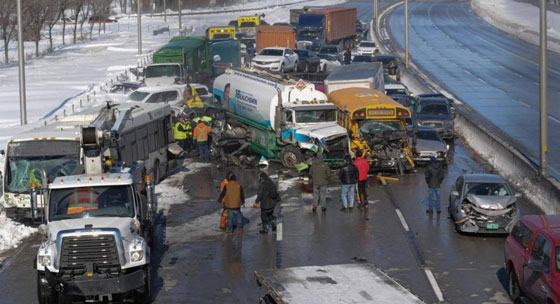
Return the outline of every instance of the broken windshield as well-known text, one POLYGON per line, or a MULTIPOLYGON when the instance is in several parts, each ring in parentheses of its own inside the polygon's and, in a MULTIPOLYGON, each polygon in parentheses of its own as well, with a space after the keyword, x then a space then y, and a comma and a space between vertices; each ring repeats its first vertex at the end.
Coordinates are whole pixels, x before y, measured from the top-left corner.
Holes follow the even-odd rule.
POLYGON ((298 110, 294 113, 296 113, 296 123, 313 123, 328 122, 332 122, 336 121, 336 110, 298 110))

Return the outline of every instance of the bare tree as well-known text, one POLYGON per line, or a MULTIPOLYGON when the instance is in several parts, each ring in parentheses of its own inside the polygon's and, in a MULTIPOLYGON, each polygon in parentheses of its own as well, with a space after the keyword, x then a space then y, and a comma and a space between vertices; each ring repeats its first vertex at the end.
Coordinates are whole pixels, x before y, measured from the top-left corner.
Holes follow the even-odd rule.
POLYGON ((79 20, 80 14, 85 2, 85 0, 69 0, 69 6, 72 10, 73 14, 72 15, 74 18, 74 26, 73 39, 73 43, 76 43, 77 27, 79 20))
POLYGON ((5 63, 8 63, 9 58, 8 55, 9 50, 8 49, 9 43, 12 38, 15 31, 16 17, 16 1, 0 1, 0 34, 2 39, 4 43, 4 51, 5 63))
POLYGON ((92 11, 92 2, 96 0, 86 0, 82 9, 81 17, 80 22, 80 36, 82 40, 84 39, 83 32, 83 26, 86 20, 87 21, 89 19, 91 11, 92 11))
POLYGON ((94 20, 98 22, 98 34, 100 34, 102 23, 104 28, 105 28, 105 21, 109 18, 111 9, 111 6, 112 0, 92 0, 93 13, 92 14, 94 18, 94 20))
POLYGON ((60 0, 60 7, 59 7, 61 14, 61 18, 63 22, 62 33, 62 41, 63 45, 65 45, 65 41, 66 25, 66 9, 67 9, 69 4, 69 0, 60 0))
POLYGON ((54 1, 36 0, 26 0, 25 3, 25 28, 25 32, 29 35, 28 38, 32 39, 35 43, 35 53, 38 58, 39 55, 39 43, 41 39, 41 31, 46 22, 53 17, 58 9, 54 1))
POLYGON ((49 35, 49 45, 51 50, 53 49, 53 45, 52 32, 53 28, 61 18, 62 14, 61 3, 64 0, 49 0, 48 2, 52 3, 53 7, 53 13, 51 17, 53 17, 51 19, 47 20, 47 24, 49 35))

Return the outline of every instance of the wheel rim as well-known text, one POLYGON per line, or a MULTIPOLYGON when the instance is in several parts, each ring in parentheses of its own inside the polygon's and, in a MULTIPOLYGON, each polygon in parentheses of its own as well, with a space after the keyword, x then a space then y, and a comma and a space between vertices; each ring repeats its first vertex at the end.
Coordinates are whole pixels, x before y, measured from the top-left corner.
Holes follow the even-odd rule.
POLYGON ((295 167, 295 166, 298 162, 298 156, 294 154, 296 153, 291 152, 287 151, 289 152, 285 152, 283 156, 284 162, 288 167, 295 167))

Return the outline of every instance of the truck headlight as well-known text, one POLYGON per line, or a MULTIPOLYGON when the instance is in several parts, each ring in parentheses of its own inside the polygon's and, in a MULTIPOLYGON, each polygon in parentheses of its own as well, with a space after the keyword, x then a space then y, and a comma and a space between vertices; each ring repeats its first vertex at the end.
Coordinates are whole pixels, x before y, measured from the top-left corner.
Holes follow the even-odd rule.
POLYGON ((49 255, 39 255, 38 259, 38 263, 43 266, 45 267, 50 265, 51 263, 51 256, 49 255))
POLYGON ((144 256, 144 251, 142 250, 138 250, 136 251, 132 251, 130 252, 130 256, 131 262, 137 262, 142 260, 144 256))

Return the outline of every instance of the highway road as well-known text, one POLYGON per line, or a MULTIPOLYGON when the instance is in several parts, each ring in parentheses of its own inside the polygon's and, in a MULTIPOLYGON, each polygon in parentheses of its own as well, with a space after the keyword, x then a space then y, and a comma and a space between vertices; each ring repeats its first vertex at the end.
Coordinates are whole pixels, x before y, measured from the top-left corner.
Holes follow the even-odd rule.
MULTIPOLYGON (((515 38, 494 28, 473 13, 468 1, 414 1, 409 3, 410 29, 410 53, 412 61, 440 85, 487 118, 526 148, 526 153, 538 163, 539 143, 539 51, 538 47, 515 38)), ((548 52, 548 130, 550 174, 560 177, 560 135, 557 131, 560 125, 560 53, 548 52)), ((392 41, 400 48, 404 49, 404 7, 400 6, 388 16, 386 25, 392 41)))

